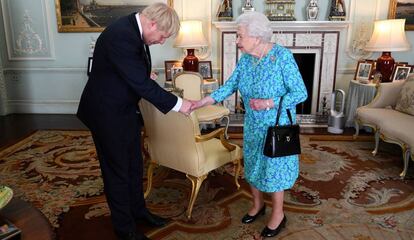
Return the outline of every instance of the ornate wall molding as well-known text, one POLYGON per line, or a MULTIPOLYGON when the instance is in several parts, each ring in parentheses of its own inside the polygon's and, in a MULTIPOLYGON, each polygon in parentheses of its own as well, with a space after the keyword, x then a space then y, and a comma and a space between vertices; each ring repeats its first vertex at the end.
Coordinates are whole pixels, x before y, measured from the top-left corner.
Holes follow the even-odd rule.
POLYGON ((2 11, 5 33, 8 56, 8 60, 51 60, 55 59, 53 41, 51 35, 49 11, 48 5, 42 0, 29 1, 25 0, 1 0, 2 11))
POLYGON ((369 58, 373 53, 364 50, 364 49, 370 38, 373 30, 374 22, 376 20, 379 18, 380 6, 379 0, 366 0, 364 1, 352 0, 350 6, 350 20, 352 23, 348 29, 347 44, 347 53, 349 57, 355 60, 366 58, 369 58))

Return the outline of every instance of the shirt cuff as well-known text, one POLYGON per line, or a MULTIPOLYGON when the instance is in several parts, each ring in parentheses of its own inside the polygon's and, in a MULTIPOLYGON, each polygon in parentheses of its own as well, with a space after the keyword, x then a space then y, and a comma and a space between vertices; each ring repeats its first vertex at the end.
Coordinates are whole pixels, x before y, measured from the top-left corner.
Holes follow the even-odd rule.
POLYGON ((178 97, 177 96, 177 100, 176 104, 172 109, 172 111, 179 112, 180 109, 182 105, 182 98, 178 97))

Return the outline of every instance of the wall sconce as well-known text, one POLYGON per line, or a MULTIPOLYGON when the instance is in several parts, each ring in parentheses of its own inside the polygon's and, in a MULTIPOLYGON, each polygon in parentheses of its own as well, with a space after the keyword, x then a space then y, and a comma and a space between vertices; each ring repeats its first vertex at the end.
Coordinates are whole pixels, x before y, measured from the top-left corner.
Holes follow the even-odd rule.
POLYGON ((376 69, 381 73, 382 77, 382 82, 389 82, 392 80, 390 78, 393 70, 395 61, 391 56, 391 51, 405 51, 410 49, 410 45, 406 38, 404 29, 405 23, 405 19, 391 19, 385 20, 375 21, 374 30, 370 40, 366 45, 365 50, 369 51, 373 51, 382 52, 382 54, 377 60, 376 69))
POLYGON ((203 34, 202 27, 202 21, 190 20, 192 21, 182 21, 179 33, 174 45, 175 47, 187 49, 187 55, 183 61, 183 71, 189 71, 198 72, 198 58, 194 55, 195 48, 204 47, 208 45, 206 40, 203 34))

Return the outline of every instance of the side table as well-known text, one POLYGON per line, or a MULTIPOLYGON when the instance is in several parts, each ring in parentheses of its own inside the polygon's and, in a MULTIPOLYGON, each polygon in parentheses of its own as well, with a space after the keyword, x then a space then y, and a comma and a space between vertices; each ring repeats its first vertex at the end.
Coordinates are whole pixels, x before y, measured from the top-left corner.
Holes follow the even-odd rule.
POLYGON ((351 80, 349 87, 348 94, 346 97, 345 114, 346 118, 345 127, 354 127, 354 121, 356 110, 358 107, 366 105, 372 101, 375 96, 377 88, 376 89, 376 84, 372 83, 365 84, 361 83, 356 80, 351 80))
POLYGON ((55 239, 55 235, 52 227, 49 222, 43 214, 29 203, 22 200, 14 197, 0 212, 0 216, 8 220, 18 227, 21 231, 21 240, 51 240, 55 239))

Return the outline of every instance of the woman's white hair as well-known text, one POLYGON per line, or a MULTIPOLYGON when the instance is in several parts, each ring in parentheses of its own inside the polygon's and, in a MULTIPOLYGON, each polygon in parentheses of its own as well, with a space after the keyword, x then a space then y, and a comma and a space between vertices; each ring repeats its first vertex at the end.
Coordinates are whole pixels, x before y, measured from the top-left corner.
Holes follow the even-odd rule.
POLYGON ((238 26, 242 26, 246 28, 247 34, 251 37, 256 37, 260 39, 261 41, 266 42, 270 42, 273 34, 272 30, 270 26, 270 22, 267 17, 263 14, 259 12, 254 11, 252 12, 247 12, 242 14, 236 19, 236 23, 238 26))

